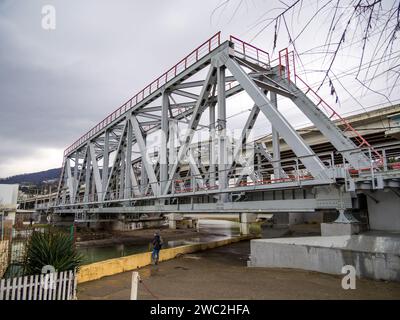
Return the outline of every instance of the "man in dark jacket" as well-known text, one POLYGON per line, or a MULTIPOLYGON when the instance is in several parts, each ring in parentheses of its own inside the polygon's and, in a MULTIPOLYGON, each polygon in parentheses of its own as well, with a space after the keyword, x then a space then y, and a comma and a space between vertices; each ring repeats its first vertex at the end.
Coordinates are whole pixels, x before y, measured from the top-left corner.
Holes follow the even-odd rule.
POLYGON ((152 241, 153 249, 152 256, 152 260, 156 265, 158 264, 159 256, 159 252, 161 249, 163 242, 162 244, 162 239, 158 231, 157 230, 152 241))

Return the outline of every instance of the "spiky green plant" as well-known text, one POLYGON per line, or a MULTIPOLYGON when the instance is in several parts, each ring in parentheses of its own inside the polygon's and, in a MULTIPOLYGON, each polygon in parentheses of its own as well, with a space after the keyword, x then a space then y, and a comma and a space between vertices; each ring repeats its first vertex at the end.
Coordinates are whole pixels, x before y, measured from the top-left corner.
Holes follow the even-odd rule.
POLYGON ((27 243, 25 254, 24 273, 28 275, 37 274, 41 273, 43 266, 50 265, 54 267, 58 272, 77 269, 78 270, 82 262, 82 256, 77 252, 72 239, 69 235, 53 231, 40 232, 34 231, 27 243))

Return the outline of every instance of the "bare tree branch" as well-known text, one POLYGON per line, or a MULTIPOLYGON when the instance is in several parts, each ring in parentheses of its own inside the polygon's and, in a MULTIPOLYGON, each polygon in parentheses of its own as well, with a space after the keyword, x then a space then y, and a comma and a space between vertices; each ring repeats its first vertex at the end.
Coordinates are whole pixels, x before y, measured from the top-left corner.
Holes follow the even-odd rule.
MULTIPOLYGON (((360 42, 357 53, 358 67, 354 73, 354 78, 367 90, 383 96, 388 99, 387 95, 372 88, 375 78, 387 74, 387 79, 391 93, 400 79, 400 65, 394 60, 391 65, 386 65, 386 58, 398 54, 395 48, 398 44, 398 34, 400 30, 400 0, 385 1, 379 0, 342 0, 308 1, 307 5, 301 0, 279 0, 276 6, 265 11, 249 29, 255 31, 252 41, 272 27, 273 36, 272 43, 272 53, 280 42, 287 41, 288 47, 292 48, 296 55, 296 59, 302 64, 301 57, 304 53, 316 54, 308 51, 318 50, 324 57, 324 75, 318 86, 318 91, 327 81, 332 94, 337 94, 331 78, 333 68, 337 60, 339 54, 343 49, 360 42), (302 53, 298 52, 296 43, 309 31, 312 24, 323 21, 328 26, 324 43, 302 53), (297 15, 297 22, 292 18, 297 15), (283 23, 284 29, 279 28, 283 23), (297 28, 292 27, 296 24, 297 28), (357 40, 361 36, 361 40, 357 40)), ((225 10, 227 5, 238 2, 230 21, 238 12, 244 0, 225 0, 214 10, 213 14, 219 10, 225 10)), ((332 79, 336 81, 336 76, 332 79)))

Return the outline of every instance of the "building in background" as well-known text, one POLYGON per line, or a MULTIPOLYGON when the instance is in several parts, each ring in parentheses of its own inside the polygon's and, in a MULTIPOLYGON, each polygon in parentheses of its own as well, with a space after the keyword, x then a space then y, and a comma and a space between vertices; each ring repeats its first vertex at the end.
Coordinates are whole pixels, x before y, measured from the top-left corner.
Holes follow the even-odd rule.
POLYGON ((11 220, 14 224, 17 210, 17 205, 19 185, 15 184, 10 185, 0 184, 0 203, 1 225, 2 230, 4 221, 5 220, 11 220))

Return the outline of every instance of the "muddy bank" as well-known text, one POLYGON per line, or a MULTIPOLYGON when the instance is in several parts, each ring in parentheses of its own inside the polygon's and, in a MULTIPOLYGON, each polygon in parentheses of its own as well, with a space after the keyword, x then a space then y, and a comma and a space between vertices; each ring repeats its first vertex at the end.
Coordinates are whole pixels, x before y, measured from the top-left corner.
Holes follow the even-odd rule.
MULTIPOLYGON (((250 251, 250 242, 246 241, 206 251, 184 255, 176 259, 163 262, 156 266, 149 266, 139 269, 139 274, 146 287, 141 283, 138 294, 139 300, 150 299, 168 299, 172 300, 185 299, 199 300, 206 299, 346 299, 400 299, 400 283, 377 281, 362 279, 357 279, 357 290, 343 290, 341 283, 342 277, 333 275, 294 269, 262 268, 247 268, 247 262, 250 251), (152 290, 152 296, 148 290, 152 290)), ((127 272, 78 285, 78 300, 129 300, 132 272, 127 272)))
MULTIPOLYGON (((174 230, 167 227, 157 228, 143 229, 121 232, 116 231, 112 232, 106 232, 98 231, 93 233, 87 232, 79 232, 77 235, 77 246, 82 248, 121 244, 128 244, 146 245, 150 243, 156 230, 160 230, 163 238, 164 242, 180 240, 188 240, 194 238, 203 238, 210 237, 227 236, 226 230, 207 228, 198 230, 194 229, 178 229, 174 230)), ((307 224, 291 226, 290 227, 277 229, 273 228, 267 224, 259 225, 260 229, 253 229, 253 233, 261 233, 264 238, 286 237, 305 236, 316 236, 320 235, 320 228, 319 224, 307 224)), ((235 235, 239 234, 231 234, 235 235)))

